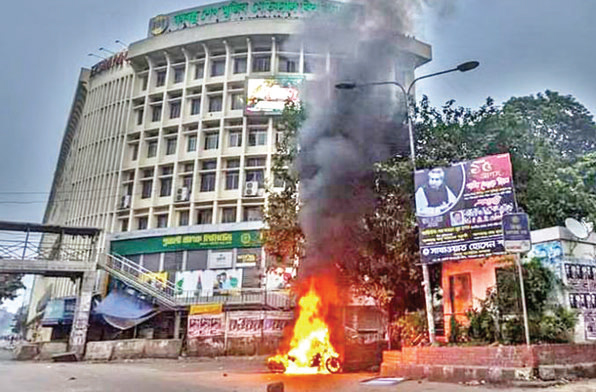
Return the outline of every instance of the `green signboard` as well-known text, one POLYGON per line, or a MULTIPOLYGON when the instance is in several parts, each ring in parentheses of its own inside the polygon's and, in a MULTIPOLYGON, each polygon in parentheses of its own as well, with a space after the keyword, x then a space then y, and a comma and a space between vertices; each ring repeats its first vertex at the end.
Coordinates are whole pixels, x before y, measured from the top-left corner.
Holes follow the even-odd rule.
POLYGON ((154 36, 186 28, 227 21, 237 21, 249 19, 260 19, 275 18, 294 19, 305 18, 317 13, 336 13, 345 7, 345 3, 327 0, 248 0, 240 1, 222 2, 166 15, 159 15, 151 19, 149 33, 154 36))
POLYGON ((220 249, 260 247, 262 245, 260 231, 252 230, 254 231, 242 231, 211 233, 201 233, 177 235, 144 238, 140 239, 120 240, 111 241, 111 252, 116 254, 125 255, 166 252, 186 250, 220 249))

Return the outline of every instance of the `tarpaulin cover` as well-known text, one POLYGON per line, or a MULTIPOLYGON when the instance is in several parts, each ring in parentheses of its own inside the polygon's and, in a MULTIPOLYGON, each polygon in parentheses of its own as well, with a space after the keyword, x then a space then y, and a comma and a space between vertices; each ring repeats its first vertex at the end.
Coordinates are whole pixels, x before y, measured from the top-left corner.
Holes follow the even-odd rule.
POLYGON ((119 329, 127 329, 139 324, 154 316, 157 312, 153 305, 139 298, 124 291, 118 290, 112 290, 96 308, 95 312, 102 315, 107 323, 119 329))

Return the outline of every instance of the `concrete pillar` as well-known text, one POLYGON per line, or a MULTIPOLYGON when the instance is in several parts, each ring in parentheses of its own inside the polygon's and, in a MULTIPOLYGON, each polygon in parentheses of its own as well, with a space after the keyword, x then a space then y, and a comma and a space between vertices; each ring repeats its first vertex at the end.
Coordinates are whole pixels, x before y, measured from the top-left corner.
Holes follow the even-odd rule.
POLYGON ((91 304, 92 296, 96 278, 97 271, 89 271, 84 273, 81 279, 77 299, 74 317, 69 340, 69 351, 74 352, 80 360, 84 353, 88 328, 91 304))
POLYGON ((174 334, 173 338, 175 339, 179 339, 180 337, 180 333, 181 317, 181 313, 180 311, 176 311, 175 313, 174 328, 174 334))

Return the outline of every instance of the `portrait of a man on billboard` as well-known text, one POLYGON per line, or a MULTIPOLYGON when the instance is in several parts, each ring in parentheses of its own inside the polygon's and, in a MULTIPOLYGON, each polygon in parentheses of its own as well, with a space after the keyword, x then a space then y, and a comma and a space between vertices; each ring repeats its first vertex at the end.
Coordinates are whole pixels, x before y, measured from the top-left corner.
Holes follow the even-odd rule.
POLYGON ((440 167, 434 168, 423 173, 417 173, 416 183, 417 189, 415 194, 416 212, 417 216, 427 217, 438 216, 448 211, 457 203, 463 180, 462 171, 460 166, 455 166, 447 169, 440 167), (449 178, 446 176, 449 172, 449 178))

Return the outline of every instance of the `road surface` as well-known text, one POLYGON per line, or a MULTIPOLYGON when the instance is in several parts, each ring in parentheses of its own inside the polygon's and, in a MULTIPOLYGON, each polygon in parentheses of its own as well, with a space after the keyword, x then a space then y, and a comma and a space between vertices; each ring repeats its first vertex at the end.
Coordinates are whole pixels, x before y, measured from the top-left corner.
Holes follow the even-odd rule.
MULTIPOLYGON (((345 392, 408 392, 412 391, 435 392, 464 392, 495 391, 495 387, 408 381, 392 386, 373 387, 362 385, 361 381, 376 375, 363 373, 322 376, 290 376, 268 373, 265 368, 263 358, 226 358, 197 360, 144 360, 104 363, 87 363, 16 362, 8 360, 7 352, 0 349, 0 392, 24 392, 28 391, 53 392, 97 392, 101 391, 118 392, 162 392, 166 391, 189 392, 203 391, 208 392, 233 391, 239 392, 266 391, 267 384, 282 380, 286 392, 336 391, 345 392)), ((540 391, 581 392, 596 392, 596 380, 575 383, 552 388, 540 389, 540 391)), ((507 391, 536 391, 536 389, 507 388, 507 391)))

